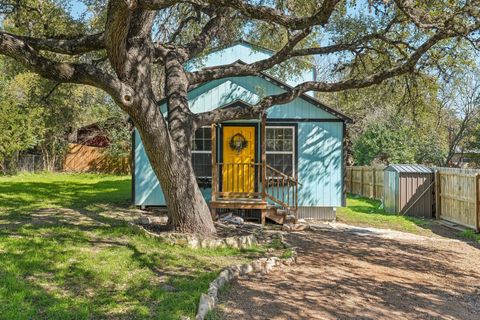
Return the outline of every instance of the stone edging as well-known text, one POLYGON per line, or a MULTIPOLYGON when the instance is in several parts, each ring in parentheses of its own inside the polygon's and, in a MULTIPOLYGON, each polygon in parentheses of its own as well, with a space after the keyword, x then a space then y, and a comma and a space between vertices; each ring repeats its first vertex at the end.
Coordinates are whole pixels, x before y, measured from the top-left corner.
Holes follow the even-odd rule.
POLYGON ((257 238, 252 234, 244 236, 221 238, 223 239, 208 238, 204 238, 193 235, 182 234, 178 233, 171 233, 159 234, 152 232, 137 224, 129 222, 129 225, 135 230, 146 235, 148 237, 160 239, 168 243, 178 245, 187 246, 193 248, 213 248, 226 247, 243 249, 244 248, 248 248, 258 243, 257 238))
POLYGON ((204 320, 207 314, 212 310, 213 310, 218 300, 218 294, 220 289, 227 283, 241 276, 244 276, 253 273, 257 275, 260 274, 266 274, 272 271, 274 267, 285 265, 289 265, 297 262, 297 254, 294 248, 291 248, 292 252, 292 256, 289 258, 283 259, 276 257, 264 258, 258 259, 248 264, 238 265, 229 267, 223 270, 220 274, 214 281, 210 283, 207 294, 202 293, 198 307, 197 315, 196 315, 195 320, 204 320))

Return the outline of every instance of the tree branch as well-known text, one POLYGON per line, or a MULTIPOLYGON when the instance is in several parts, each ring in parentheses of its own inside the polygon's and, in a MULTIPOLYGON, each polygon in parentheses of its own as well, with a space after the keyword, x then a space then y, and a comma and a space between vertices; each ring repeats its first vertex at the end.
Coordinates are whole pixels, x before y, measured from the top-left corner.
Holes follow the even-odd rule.
MULTIPOLYGON (((234 9, 241 13, 245 16, 253 19, 275 23, 294 30, 298 30, 308 28, 313 26, 326 24, 331 14, 340 0, 324 0, 313 15, 304 17, 299 17, 286 14, 280 10, 267 6, 251 4, 243 0, 189 0, 183 2, 188 2, 194 4, 203 5, 207 3, 216 7, 226 7, 234 9)), ((174 0, 138 0, 141 8, 152 10, 160 10, 179 2, 174 0)))
POLYGON ((275 105, 279 105, 289 103, 303 94, 308 91, 329 92, 333 92, 366 87, 376 84, 378 84, 387 79, 410 72, 425 53, 438 42, 444 39, 448 38, 448 34, 439 32, 428 39, 411 54, 409 58, 400 65, 372 74, 361 79, 352 78, 333 83, 311 81, 300 84, 283 93, 264 97, 260 102, 253 106, 240 108, 241 107, 231 108, 219 109, 199 114, 197 121, 202 125, 206 125, 212 122, 233 120, 240 116, 246 118, 255 116, 275 105))
POLYGON ((199 71, 190 73, 188 75, 190 84, 193 85, 217 79, 233 76, 242 76, 258 74, 260 72, 269 69, 278 64, 292 57, 292 51, 297 44, 308 36, 310 29, 305 29, 293 35, 284 46, 284 47, 270 57, 250 64, 245 64, 237 62, 229 65, 215 66, 216 67, 205 68, 199 71))
POLYGON ((300 95, 308 91, 329 92, 334 92, 351 89, 355 89, 367 87, 373 85, 378 84, 387 79, 407 73, 414 69, 416 64, 427 51, 440 41, 449 37, 449 35, 442 32, 438 32, 432 36, 421 45, 411 54, 409 58, 399 65, 371 74, 360 79, 352 78, 333 83, 319 82, 312 81, 303 83, 295 87, 290 91, 277 95, 266 97, 258 105, 267 108, 273 105, 288 103, 300 95))
POLYGON ((43 50, 62 54, 73 55, 83 54, 83 53, 100 50, 105 48, 104 37, 104 33, 97 33, 97 34, 81 36, 82 37, 71 39, 58 39, 52 38, 46 39, 29 37, 17 36, 17 38, 22 40, 27 43, 33 48, 37 50, 43 50))
POLYGON ((210 111, 199 113, 195 115, 195 120, 197 127, 213 124, 211 123, 219 123, 230 120, 235 119, 252 119, 256 117, 260 116, 264 109, 259 106, 251 106, 239 105, 232 102, 232 105, 210 111))
POLYGON ((105 41, 107 49, 107 54, 111 64, 116 73, 121 80, 125 80, 127 76, 125 68, 125 65, 127 57, 127 38, 133 13, 129 8, 137 5, 136 2, 127 4, 125 1, 118 1, 110 0, 108 3, 107 16, 107 20, 105 28, 105 41))
POLYGON ((69 83, 86 84, 100 88, 107 92, 117 101, 125 105, 129 105, 129 88, 124 85, 116 78, 106 73, 90 64, 81 64, 57 62, 46 58, 42 56, 24 41, 8 33, 0 32, 0 54, 8 56, 23 64, 27 68, 37 73, 46 78, 63 83, 69 83))
POLYGON ((242 0, 203 0, 213 5, 227 7, 235 9, 247 17, 258 20, 275 23, 291 29, 292 30, 297 30, 309 28, 318 25, 323 25, 327 23, 335 7, 340 1, 338 0, 324 0, 322 4, 317 8, 316 13, 311 16, 301 17, 286 14, 280 10, 267 6, 250 4, 246 1, 242 0))
POLYGON ((196 56, 202 52, 210 43, 211 41, 219 31, 226 20, 227 10, 223 9, 219 9, 216 13, 205 25, 199 35, 195 37, 195 39, 186 45, 186 47, 188 54, 188 59, 196 56))

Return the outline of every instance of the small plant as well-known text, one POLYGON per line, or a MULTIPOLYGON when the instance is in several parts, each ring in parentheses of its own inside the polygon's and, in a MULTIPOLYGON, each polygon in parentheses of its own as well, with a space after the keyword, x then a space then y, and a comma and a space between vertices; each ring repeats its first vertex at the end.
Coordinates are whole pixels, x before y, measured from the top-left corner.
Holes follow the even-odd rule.
POLYGON ((207 320, 220 320, 222 319, 218 312, 216 310, 212 310, 208 312, 205 318, 207 320))
POLYGON ((291 258, 293 255, 293 250, 290 248, 289 248, 285 250, 284 251, 280 257, 280 258, 285 259, 291 258))
POLYGON ((267 247, 273 249, 277 250, 284 249, 285 247, 281 239, 277 237, 276 237, 272 239, 270 243, 268 243, 267 247))
POLYGON ((471 229, 467 229, 457 234, 460 236, 460 237, 472 240, 480 243, 480 234, 475 232, 475 231, 471 229))

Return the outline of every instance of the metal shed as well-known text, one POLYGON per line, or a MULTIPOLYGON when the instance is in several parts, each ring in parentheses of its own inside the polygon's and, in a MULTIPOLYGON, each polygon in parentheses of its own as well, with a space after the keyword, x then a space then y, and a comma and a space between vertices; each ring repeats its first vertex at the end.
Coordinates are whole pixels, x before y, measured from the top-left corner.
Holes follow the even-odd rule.
POLYGON ((386 212, 406 214, 412 216, 430 218, 434 217, 434 171, 426 166, 420 165, 410 165, 397 164, 388 166, 384 170, 384 207, 386 212))

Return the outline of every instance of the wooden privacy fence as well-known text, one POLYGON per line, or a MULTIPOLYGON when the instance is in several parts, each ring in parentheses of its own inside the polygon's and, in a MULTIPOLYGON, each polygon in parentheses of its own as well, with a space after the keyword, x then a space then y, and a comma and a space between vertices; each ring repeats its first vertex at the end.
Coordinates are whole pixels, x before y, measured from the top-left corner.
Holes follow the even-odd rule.
MULTIPOLYGON (((434 167, 435 173, 434 194, 435 192, 435 208, 436 218, 448 221, 480 231, 480 170, 470 169, 444 168, 434 167)), ((384 192, 384 167, 379 167, 355 166, 346 168, 346 184, 347 192, 353 194, 362 196, 374 199, 383 200, 384 192)))
POLYGON ((435 177, 436 209, 436 217, 442 219, 456 223, 480 231, 480 171, 468 169, 440 168, 434 168, 436 171, 435 177))
POLYGON ((69 144, 69 150, 66 155, 63 167, 64 171, 83 172, 96 172, 116 174, 128 174, 131 172, 130 163, 130 159, 127 157, 113 157, 105 153, 105 148, 88 146, 77 144, 69 144))
POLYGON ((383 174, 384 167, 353 166, 348 166, 350 167, 346 167, 346 184, 347 192, 353 194, 363 196, 368 198, 381 200, 383 198, 384 186, 384 172, 383 174))

